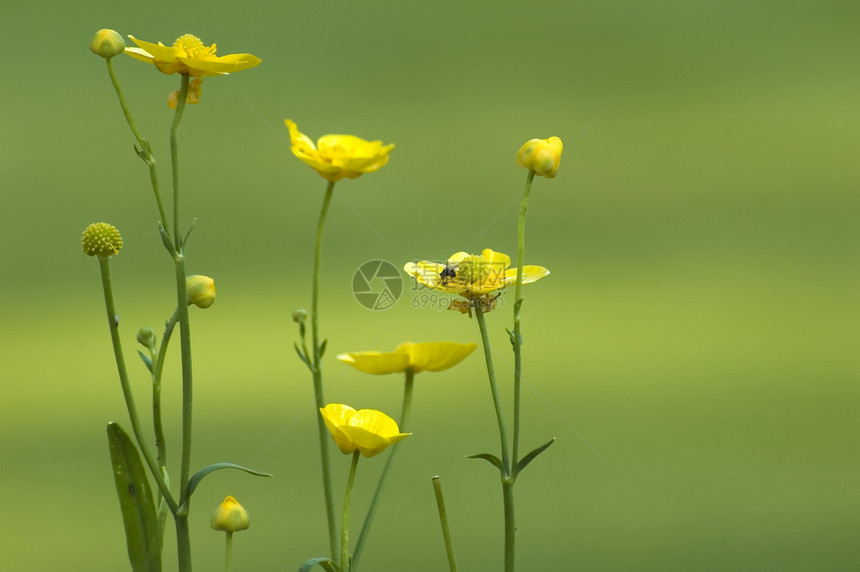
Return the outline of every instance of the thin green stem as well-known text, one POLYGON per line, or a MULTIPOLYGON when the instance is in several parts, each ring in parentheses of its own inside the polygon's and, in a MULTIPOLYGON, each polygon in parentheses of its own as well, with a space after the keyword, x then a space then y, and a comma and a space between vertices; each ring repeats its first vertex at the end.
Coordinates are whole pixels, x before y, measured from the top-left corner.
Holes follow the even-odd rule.
POLYGON ((508 450, 508 441, 499 392, 495 376, 493 361, 483 309, 481 307, 480 303, 476 303, 472 307, 475 312, 481 333, 485 357, 491 392, 498 423, 501 445, 501 455, 506 477, 511 474, 511 468, 508 450))
MULTIPOLYGON (((318 410, 326 406, 323 390, 321 366, 322 352, 319 340, 319 290, 321 251, 324 224, 333 194, 334 182, 328 182, 318 222, 316 233, 313 274, 311 315, 312 347, 313 352, 311 368, 313 380, 315 402, 318 410)), ((331 474, 329 447, 329 433, 321 415, 317 415, 318 433, 319 437, 324 494, 331 553, 331 559, 335 559, 338 552, 338 544, 331 474)))
POLYGON ((109 328, 120 381, 133 432, 139 448, 152 475, 171 512, 176 513, 178 507, 146 443, 129 381, 118 329, 118 319, 113 298, 109 264, 109 258, 99 258, 99 262, 109 328))
POLYGON ((227 530, 226 535, 226 543, 225 566, 225 572, 230 572, 231 568, 232 554, 232 546, 233 532, 227 530))
POLYGON ((347 572, 350 568, 348 544, 348 535, 349 517, 351 497, 355 476, 360 454, 360 450, 356 449, 353 454, 344 501, 342 520, 341 549, 340 572, 347 572))
POLYGON ((150 148, 149 144, 142 136, 138 130, 125 99, 114 70, 112 62, 112 58, 106 58, 107 66, 110 77, 126 120, 139 146, 138 154, 147 165, 150 172, 150 179, 161 221, 166 233, 170 236, 170 228, 167 223, 167 219, 160 193, 156 167, 156 162, 150 148))
POLYGON ((178 139, 179 129, 185 106, 189 82, 189 76, 182 75, 176 109, 170 132, 170 147, 173 181, 174 229, 174 242, 176 252, 173 256, 174 260, 178 318, 180 329, 180 346, 182 377, 182 417, 181 426, 180 485, 179 512, 175 515, 177 538, 177 549, 180 572, 187 572, 191 570, 190 536, 187 519, 190 508, 189 487, 192 435, 193 386, 190 324, 187 297, 184 247, 182 243, 181 232, 178 139))
POLYGON ((510 479, 502 479, 502 485, 504 512, 505 532, 505 552, 504 556, 505 568, 505 572, 514 572, 515 566, 515 536, 516 530, 514 508, 514 480, 510 479))
POLYGON ((165 324, 165 328, 153 368, 152 374, 153 392, 153 402, 152 400, 154 431, 156 440, 157 456, 160 467, 166 467, 166 443, 162 420, 161 401, 162 376, 165 357, 170 338, 178 319, 178 308, 165 324))
POLYGON ((183 249, 180 223, 181 219, 180 214, 180 206, 178 154, 178 143, 179 127, 184 112, 189 84, 189 75, 181 75, 181 83, 174 116, 170 131, 170 145, 173 185, 173 207, 174 223, 173 227, 174 235, 174 242, 176 251, 181 253, 183 249))
MULTIPOLYGON (((353 572, 358 569, 358 564, 364 545, 369 534, 387 476, 396 452, 399 448, 400 443, 395 443, 392 447, 380 476, 353 553, 351 568, 353 572)), ((408 369, 405 374, 404 393, 399 426, 400 432, 405 432, 407 423, 410 416, 414 383, 414 372, 408 369)))
POLYGON ((447 512, 444 500, 440 477, 435 475, 432 479, 440 520, 449 566, 450 572, 457 572, 457 565, 449 526, 447 516, 447 512))
POLYGON ((528 206, 530 192, 535 174, 535 170, 530 170, 527 179, 521 203, 518 224, 518 244, 517 277, 515 292, 514 317, 514 338, 513 342, 514 358, 514 417, 513 440, 513 462, 515 466, 519 459, 520 407, 522 360, 522 340, 520 318, 521 307, 523 302, 521 294, 524 262, 525 232, 525 219, 528 206))

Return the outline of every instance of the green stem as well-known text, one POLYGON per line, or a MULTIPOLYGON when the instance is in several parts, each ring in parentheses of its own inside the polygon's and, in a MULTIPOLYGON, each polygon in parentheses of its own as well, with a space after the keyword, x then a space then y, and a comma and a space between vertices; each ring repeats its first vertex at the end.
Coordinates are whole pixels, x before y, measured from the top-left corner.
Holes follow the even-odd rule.
POLYGON ((133 432, 139 448, 152 475, 171 512, 176 513, 178 507, 157 465, 150 452, 145 440, 128 378, 121 342, 118 330, 118 320, 113 299, 109 265, 109 257, 99 257, 99 262, 109 328, 120 381, 133 432))
MULTIPOLYGON (((334 182, 328 182, 317 226, 315 245, 312 292, 311 321, 313 354, 311 369, 313 380, 315 402, 318 410, 326 406, 323 390, 321 366, 322 353, 319 341, 319 315, 318 311, 321 250, 324 224, 333 194, 334 182)), ((317 415, 318 433, 319 437, 323 482, 331 555, 333 561, 338 553, 338 544, 331 474, 329 447, 329 433, 321 415, 317 415)))
POLYGON ((176 251, 181 253, 183 250, 180 226, 179 176, 178 159, 178 132, 180 123, 184 112, 189 84, 189 75, 181 75, 181 83, 174 116, 170 131, 170 146, 172 170, 173 182, 173 188, 174 242, 176 251))
POLYGON ((432 479, 442 530, 447 555, 448 559, 450 572, 457 572, 457 565, 449 526, 447 517, 447 513, 442 490, 441 481, 439 476, 434 476, 432 479))
POLYGON ((353 454, 344 501, 344 505, 342 519, 341 548, 340 572, 347 572, 349 568, 348 533, 350 504, 352 491, 357 467, 360 454, 360 450, 356 449, 353 454))
MULTIPOLYGON (((396 452, 399 448, 400 443, 395 443, 392 447, 380 476, 353 553, 351 568, 353 572, 357 569, 360 556, 367 538, 369 534, 386 478, 393 461, 396 452)), ((400 432, 404 432, 410 415, 414 383, 414 372, 408 369, 405 374, 404 394, 399 425, 400 432)))
POLYGON ((178 308, 165 324, 165 328, 157 355, 153 367, 152 377, 153 387, 153 413, 154 431, 156 440, 157 456, 158 462, 160 467, 166 467, 166 443, 162 420, 161 401, 162 376, 165 357, 170 338, 178 319, 178 308))
POLYGON ((170 134, 170 146, 173 180, 174 226, 174 235, 175 251, 174 258, 178 319, 180 330, 180 344, 182 379, 182 403, 180 479, 179 513, 175 515, 177 534, 177 548, 180 572, 191 571, 190 537, 187 519, 190 508, 189 487, 192 435, 193 390, 192 372, 191 336, 187 297, 184 247, 181 236, 180 215, 180 200, 178 146, 178 132, 185 106, 189 82, 189 76, 182 75, 179 95, 170 134))
POLYGON ((515 467, 518 460, 520 425, 520 405, 522 358, 522 340, 520 320, 520 314, 522 303, 521 295, 524 260, 525 230, 525 219, 528 206, 530 192, 535 174, 535 170, 530 170, 527 179, 521 203, 518 224, 518 251, 517 274, 515 293, 514 316, 514 341, 513 345, 514 355, 514 417, 513 440, 513 462, 515 467))
POLYGON ((232 544, 233 532, 227 530, 226 535, 226 544, 225 567, 225 572, 230 572, 231 568, 232 552, 232 544))
POLYGON ((106 59, 108 70, 112 83, 117 95, 126 120, 140 148, 138 154, 149 167, 151 184, 157 204, 161 221, 166 233, 170 236, 170 229, 167 223, 167 219, 159 189, 156 167, 156 162, 148 143, 139 132, 128 107, 114 70, 111 57, 106 59))
POLYGON ((501 445, 501 451, 502 461, 505 471, 504 478, 511 474, 511 468, 508 450, 508 442, 506 430, 498 388, 496 381, 492 356, 483 309, 481 307, 480 303, 476 303, 472 307, 475 311, 481 334, 490 386, 492 396, 498 423, 501 445))
POLYGON ((502 479, 502 486, 504 510, 505 534, 505 552, 504 556, 505 568, 505 572, 514 572, 515 566, 515 534, 516 530, 514 508, 514 480, 510 478, 502 479))

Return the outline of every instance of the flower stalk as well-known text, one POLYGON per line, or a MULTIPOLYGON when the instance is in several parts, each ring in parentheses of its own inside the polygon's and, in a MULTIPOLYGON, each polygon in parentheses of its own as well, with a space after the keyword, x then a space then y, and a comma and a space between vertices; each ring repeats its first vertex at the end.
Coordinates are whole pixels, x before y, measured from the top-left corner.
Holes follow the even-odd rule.
POLYGON ((342 519, 341 546, 340 572, 347 572, 350 568, 348 544, 348 533, 350 505, 353 486, 358 463, 360 455, 360 452, 357 448, 353 453, 351 465, 344 500, 342 519))
POLYGON ((457 572, 457 565, 447 515, 447 510, 445 504, 440 477, 435 475, 432 479, 440 520, 446 552, 449 564, 449 568, 450 572, 457 572))
POLYGON ((518 252, 514 312, 514 325, 512 341, 514 356, 514 416, 513 439, 513 462, 515 467, 518 461, 520 425, 520 404, 522 361, 522 339, 520 317, 521 308, 523 301, 521 293, 523 278, 525 235, 525 220, 528 207, 530 193, 535 174, 534 170, 530 169, 528 175, 521 203, 518 224, 518 252))
MULTIPOLYGON (((325 401, 322 380, 321 363, 323 351, 319 341, 319 287, 322 243, 324 224, 334 191, 334 182, 328 181, 318 222, 315 243, 312 290, 311 319, 312 348, 313 354, 310 366, 313 381, 315 404, 318 409, 325 407, 325 401)), ((324 493, 331 554, 333 560, 338 553, 338 544, 331 474, 328 431, 322 417, 318 416, 317 419, 324 493)))

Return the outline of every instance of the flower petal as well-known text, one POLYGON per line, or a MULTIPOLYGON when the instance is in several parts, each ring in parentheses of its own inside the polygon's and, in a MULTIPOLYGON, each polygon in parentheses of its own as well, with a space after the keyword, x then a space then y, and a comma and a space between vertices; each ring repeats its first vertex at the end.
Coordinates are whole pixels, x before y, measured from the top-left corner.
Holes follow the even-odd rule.
POLYGON ((408 353, 408 361, 413 372, 429 371, 434 372, 448 369, 458 364, 477 348, 477 344, 472 343, 464 344, 452 342, 430 342, 426 343, 405 343, 398 347, 397 351, 408 353))
POLYGON ((386 353, 373 351, 364 351, 361 352, 338 354, 337 359, 363 372, 376 375, 383 375, 393 373, 404 373, 409 366, 409 356, 403 353, 393 352, 386 353))
MULTIPOLYGON (((525 265, 523 268, 523 276, 522 283, 526 284, 535 282, 551 273, 546 267, 531 265, 525 265)), ((509 285, 516 284, 516 268, 512 268, 506 271, 505 283, 509 285)))

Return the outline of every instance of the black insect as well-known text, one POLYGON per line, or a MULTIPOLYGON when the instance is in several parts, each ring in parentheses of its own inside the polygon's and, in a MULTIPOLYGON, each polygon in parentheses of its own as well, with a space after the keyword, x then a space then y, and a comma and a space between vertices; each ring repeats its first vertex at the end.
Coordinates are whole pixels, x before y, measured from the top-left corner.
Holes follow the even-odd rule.
POLYGON ((446 266, 440 273, 440 281, 443 286, 451 279, 456 277, 456 268, 452 266, 446 266))

